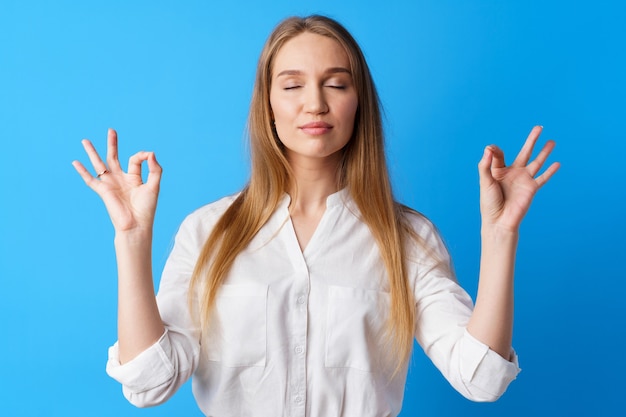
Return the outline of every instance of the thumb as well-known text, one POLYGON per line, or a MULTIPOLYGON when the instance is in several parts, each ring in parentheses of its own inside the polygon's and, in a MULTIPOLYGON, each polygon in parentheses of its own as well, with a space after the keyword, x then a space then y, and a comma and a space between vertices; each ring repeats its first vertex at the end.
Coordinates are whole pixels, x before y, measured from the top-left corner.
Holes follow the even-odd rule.
POLYGON ((478 164, 479 179, 481 187, 487 187, 491 185, 495 181, 492 175, 491 170, 491 166, 494 158, 493 149, 488 145, 485 149, 482 157, 478 164))

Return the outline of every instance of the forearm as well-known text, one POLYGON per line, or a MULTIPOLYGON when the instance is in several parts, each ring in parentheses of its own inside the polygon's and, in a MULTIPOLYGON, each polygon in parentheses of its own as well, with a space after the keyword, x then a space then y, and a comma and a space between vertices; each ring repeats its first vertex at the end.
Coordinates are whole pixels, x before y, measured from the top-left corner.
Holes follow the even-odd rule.
POLYGON ((151 231, 145 232, 125 232, 117 233, 115 239, 115 245, 118 269, 118 329, 119 355, 121 364, 127 362, 153 344, 162 336, 164 329, 156 302, 153 280, 151 255, 152 235, 151 231))
POLYGON ((481 233, 482 237, 480 271, 478 291, 474 310, 468 325, 468 330, 474 337, 487 345, 493 350, 505 358, 509 358, 511 347, 513 322, 514 286, 514 277, 515 257, 518 239, 518 232, 499 228, 494 226, 483 226, 481 233))

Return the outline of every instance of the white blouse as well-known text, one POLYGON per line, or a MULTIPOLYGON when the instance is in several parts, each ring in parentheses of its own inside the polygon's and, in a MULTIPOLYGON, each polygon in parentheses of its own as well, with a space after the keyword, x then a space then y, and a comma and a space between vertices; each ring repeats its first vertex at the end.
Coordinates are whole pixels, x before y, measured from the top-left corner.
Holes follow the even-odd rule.
MULTIPOLYGON (((401 410, 407 370, 406 365, 394 379, 388 380, 396 365, 383 336, 390 302, 389 286, 378 248, 367 226, 359 220, 357 207, 345 189, 328 197, 326 211, 305 250, 301 252, 288 212, 289 196, 285 196, 272 217, 237 258, 218 296, 212 322, 206 340, 200 343, 199 330, 189 314, 187 296, 190 277, 201 249, 214 225, 235 198, 228 197, 203 207, 188 216, 182 224, 163 272, 157 297, 160 313, 166 329, 159 341, 128 363, 119 365, 117 343, 109 349, 108 374, 123 384, 124 395, 136 406, 155 405, 168 399, 192 375, 194 395, 201 410, 208 416, 396 416, 401 410)), ((478 401, 496 401, 519 372, 515 352, 507 361, 472 337, 465 329, 472 310, 472 300, 444 268, 436 268, 432 254, 449 263, 448 254, 432 225, 423 217, 416 215, 411 218, 415 230, 433 252, 429 256, 418 244, 412 249, 408 261, 408 272, 416 300, 417 318, 415 337, 425 352, 454 388, 467 398, 478 401)))

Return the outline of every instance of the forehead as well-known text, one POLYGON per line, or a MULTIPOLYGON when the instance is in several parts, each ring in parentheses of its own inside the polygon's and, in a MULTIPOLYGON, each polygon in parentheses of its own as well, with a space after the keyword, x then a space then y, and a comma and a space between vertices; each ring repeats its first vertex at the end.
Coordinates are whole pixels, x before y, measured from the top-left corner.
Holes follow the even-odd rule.
POLYGON ((303 72, 322 72, 329 68, 343 68, 350 69, 350 63, 347 53, 339 42, 329 37, 307 32, 305 32, 287 41, 278 51, 274 60, 272 71, 273 75, 277 74, 285 70, 293 70, 303 72))

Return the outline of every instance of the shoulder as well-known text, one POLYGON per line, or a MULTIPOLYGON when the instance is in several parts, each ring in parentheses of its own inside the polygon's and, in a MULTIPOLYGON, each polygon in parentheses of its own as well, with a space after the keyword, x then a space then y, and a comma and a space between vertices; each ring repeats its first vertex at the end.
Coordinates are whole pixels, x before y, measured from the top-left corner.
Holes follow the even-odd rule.
POLYGON ((441 235, 434 223, 423 214, 409 207, 397 203, 397 208, 399 212, 403 226, 406 242, 406 254, 410 260, 421 263, 429 263, 433 262, 449 261, 448 251, 441 235))
POLYGON ((397 212, 399 213, 401 222, 414 233, 424 238, 435 236, 439 236, 439 233, 434 223, 423 214, 409 207, 396 202, 397 212))
POLYGON ((207 204, 198 208, 189 214, 182 222, 179 228, 178 235, 204 242, 212 229, 226 211, 238 197, 240 193, 236 193, 207 204))
POLYGON ((237 193, 232 195, 226 196, 198 208, 192 212, 185 218, 184 222, 200 222, 209 220, 215 218, 219 219, 238 197, 241 193, 237 193))

